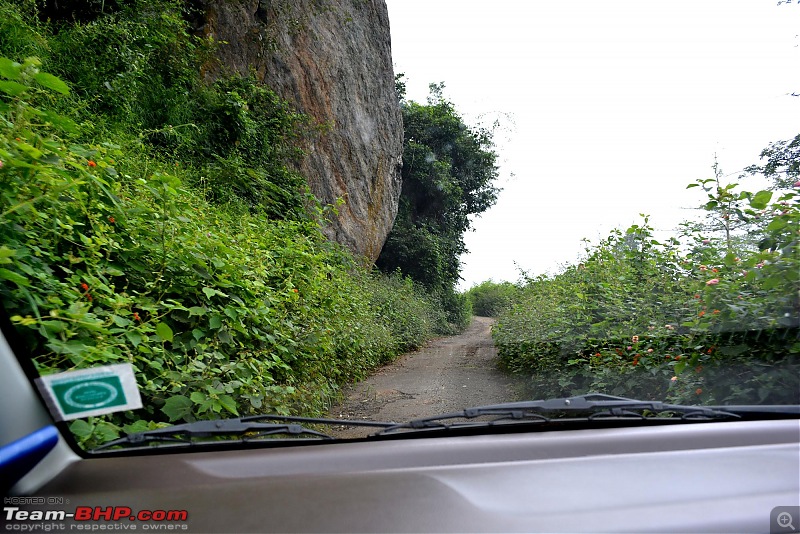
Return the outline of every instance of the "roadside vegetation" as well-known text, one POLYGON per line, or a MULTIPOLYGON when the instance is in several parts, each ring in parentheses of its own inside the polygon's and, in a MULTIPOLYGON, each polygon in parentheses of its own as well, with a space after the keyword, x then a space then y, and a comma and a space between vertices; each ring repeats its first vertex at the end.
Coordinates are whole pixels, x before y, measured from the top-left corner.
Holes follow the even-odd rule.
MULTIPOLYGON (((743 189, 747 176, 727 183, 715 166, 715 176, 689 185, 706 191, 704 222, 683 224, 681 236, 662 242, 655 239, 647 218, 624 231, 617 230, 596 245, 588 247, 579 262, 554 275, 526 276, 500 315, 493 334, 504 367, 529 378, 530 393, 537 398, 575 395, 593 391, 639 398, 687 403, 800 404, 800 135, 792 140, 773 144, 761 154, 766 164, 749 168, 749 174, 768 178, 772 186, 754 193, 743 189)), ((471 289, 475 299, 493 287, 471 289)))
POLYGON ((0 1, 0 298, 41 374, 123 362, 133 363, 145 410, 74 421, 70 426, 81 443, 90 447, 121 435, 180 421, 264 413, 320 415, 336 400, 341 385, 363 378, 372 370, 435 335, 455 330, 459 313, 443 293, 399 273, 370 271, 344 249, 324 239, 318 228, 335 208, 316 203, 292 163, 302 155, 299 141, 318 127, 252 78, 232 76, 207 85, 199 75, 217 45, 189 35, 181 2, 166 0, 91 2, 66 13, 39 12, 34 0, 0 1))
POLYGON ((427 104, 405 100, 402 74, 396 78, 404 125, 403 182, 398 212, 394 226, 376 263, 383 272, 401 272, 420 284, 440 300, 455 331, 463 329, 472 317, 471 300, 455 290, 460 278, 460 255, 466 252, 463 235, 471 226, 470 217, 481 214, 495 203, 500 190, 494 184, 498 174, 491 130, 467 126, 453 104, 443 94, 444 84, 431 84, 427 104))
POLYGON ((513 298, 516 294, 517 287, 513 284, 509 282, 503 282, 497 283, 491 280, 473 286, 465 293, 475 315, 486 317, 497 317, 509 307, 513 298))

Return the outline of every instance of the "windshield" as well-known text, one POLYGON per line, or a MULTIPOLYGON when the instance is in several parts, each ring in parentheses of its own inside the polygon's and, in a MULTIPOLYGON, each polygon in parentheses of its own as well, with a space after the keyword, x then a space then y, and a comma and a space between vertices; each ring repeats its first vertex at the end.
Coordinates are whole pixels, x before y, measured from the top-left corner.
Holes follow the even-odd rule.
MULTIPOLYGON (((798 133, 798 7, 790 2, 735 1, 721 6, 685 1, 659 5, 616 2, 428 1, 260 3, 255 13, 170 0, 120 0, 79 6, 0 0, 0 299, 24 354, 43 378, 40 388, 80 445, 89 450, 136 433, 142 443, 177 439, 163 428, 213 419, 276 415, 290 418, 221 425, 241 438, 262 430, 272 439, 302 436, 362 437, 388 425, 447 413, 471 418, 464 408, 595 394, 680 405, 673 414, 731 414, 685 407, 800 405, 800 137, 798 133), (295 417, 315 418, 301 429, 295 417)), ((672 413, 659 404, 633 404, 661 417, 672 413)), ((209 425, 179 428, 188 435, 213 432, 209 425)))

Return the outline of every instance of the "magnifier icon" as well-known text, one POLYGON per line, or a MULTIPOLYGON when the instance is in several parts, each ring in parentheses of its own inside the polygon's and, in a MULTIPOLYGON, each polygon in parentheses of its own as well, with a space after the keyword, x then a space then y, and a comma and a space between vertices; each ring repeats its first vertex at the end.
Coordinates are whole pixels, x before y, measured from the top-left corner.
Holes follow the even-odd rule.
POLYGON ((796 530, 792 523, 793 519, 792 515, 788 512, 783 512, 777 515, 776 521, 778 525, 782 528, 791 528, 792 530, 796 530))

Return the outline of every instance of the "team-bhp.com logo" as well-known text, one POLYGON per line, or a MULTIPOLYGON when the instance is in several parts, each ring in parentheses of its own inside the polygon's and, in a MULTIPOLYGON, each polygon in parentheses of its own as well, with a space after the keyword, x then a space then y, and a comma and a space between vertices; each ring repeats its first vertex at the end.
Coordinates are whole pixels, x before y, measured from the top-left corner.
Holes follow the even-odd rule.
POLYGON ((98 507, 78 506, 74 511, 58 510, 25 510, 15 506, 4 506, 3 513, 6 524, 6 530, 13 530, 31 532, 57 530, 107 530, 105 523, 110 522, 122 523, 116 529, 137 530, 137 525, 143 530, 174 530, 178 528, 187 529, 186 523, 180 525, 174 524, 188 521, 188 510, 144 510, 134 511, 131 507, 121 506, 98 507), (70 522, 69 526, 62 524, 58 522, 70 522), (40 522, 38 527, 30 522, 40 522), (105 528, 99 528, 101 522, 105 528), (49 528, 44 527, 49 524, 49 528))

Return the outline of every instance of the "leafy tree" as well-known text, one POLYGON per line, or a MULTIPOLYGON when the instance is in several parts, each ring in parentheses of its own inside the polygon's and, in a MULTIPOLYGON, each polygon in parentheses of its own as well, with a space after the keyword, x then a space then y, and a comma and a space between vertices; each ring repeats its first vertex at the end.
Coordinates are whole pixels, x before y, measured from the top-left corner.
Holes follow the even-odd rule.
POLYGON ((800 133, 791 140, 774 142, 761 152, 760 157, 767 160, 764 165, 755 165, 746 169, 752 174, 762 174, 773 181, 772 189, 788 189, 793 187, 800 178, 800 133))
MULTIPOLYGON (((482 128, 472 128, 466 125, 452 103, 443 97, 444 84, 431 84, 427 105, 401 100, 404 127, 403 182, 398 214, 393 228, 377 262, 377 267, 386 272, 400 270, 432 291, 451 292, 459 278, 460 265, 459 256, 466 251, 463 239, 464 232, 470 228, 470 216, 480 214, 495 203, 499 189, 492 185, 498 174, 491 132, 482 128)), ((402 99, 404 85, 399 80, 397 87, 402 99)))

